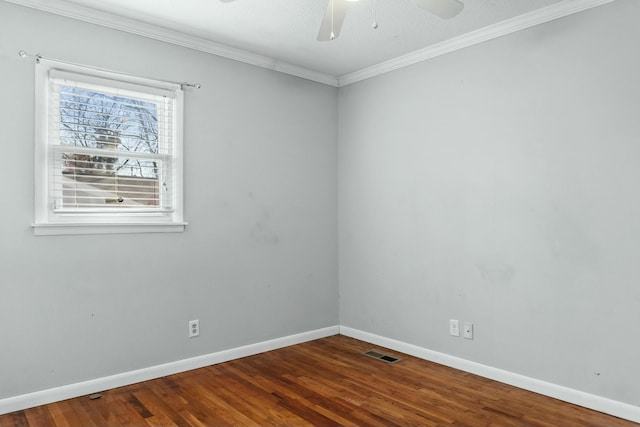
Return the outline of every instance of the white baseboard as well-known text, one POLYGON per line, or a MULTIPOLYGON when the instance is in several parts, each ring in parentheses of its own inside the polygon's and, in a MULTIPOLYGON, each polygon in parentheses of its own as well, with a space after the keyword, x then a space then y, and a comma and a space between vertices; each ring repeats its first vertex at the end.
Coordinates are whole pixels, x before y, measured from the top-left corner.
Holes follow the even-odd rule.
POLYGON ((106 390, 166 376, 261 353, 337 334, 339 333, 339 325, 288 336, 227 350, 177 361, 96 379, 11 397, 0 400, 0 415, 41 405, 90 394, 106 390))
POLYGON ((521 375, 489 366, 392 339, 344 326, 340 326, 340 334, 364 341, 410 355, 497 381, 564 401, 635 422, 640 422, 640 407, 631 405, 588 393, 521 375))
POLYGON ((558 399, 632 421, 640 422, 640 407, 628 404, 539 380, 410 344, 348 327, 344 326, 333 326, 236 348, 123 373, 96 379, 7 398, 0 400, 0 415, 41 405, 111 389, 166 376, 261 353, 333 335, 338 333, 420 358, 558 399))

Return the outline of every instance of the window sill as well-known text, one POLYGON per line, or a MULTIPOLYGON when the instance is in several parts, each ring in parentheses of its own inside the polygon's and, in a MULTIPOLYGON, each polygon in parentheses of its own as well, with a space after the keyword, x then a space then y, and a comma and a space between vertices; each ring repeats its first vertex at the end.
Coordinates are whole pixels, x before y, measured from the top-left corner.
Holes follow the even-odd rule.
POLYGON ((170 233, 184 232, 187 222, 180 222, 178 223, 124 223, 120 224, 108 223, 36 223, 31 225, 36 236, 57 235, 85 235, 108 234, 170 233))

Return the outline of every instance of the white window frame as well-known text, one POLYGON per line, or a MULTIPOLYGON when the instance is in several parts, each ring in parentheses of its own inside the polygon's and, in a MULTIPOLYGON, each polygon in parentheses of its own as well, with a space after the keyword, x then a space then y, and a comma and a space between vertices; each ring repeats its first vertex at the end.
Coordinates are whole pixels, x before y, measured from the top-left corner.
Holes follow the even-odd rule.
POLYGON ((183 93, 181 85, 130 76, 63 62, 39 58, 36 65, 35 78, 35 202, 34 221, 32 225, 35 235, 109 234, 116 233, 183 232, 187 224, 183 218, 183 93), (78 212, 70 213, 55 211, 50 190, 51 183, 50 173, 55 144, 50 142, 49 121, 50 107, 50 90, 52 69, 57 73, 72 73, 89 82, 93 80, 104 86, 107 81, 115 87, 133 87, 140 92, 156 93, 158 90, 170 93, 174 103, 172 146, 173 194, 172 209, 167 211, 149 212, 127 212, 127 210, 106 212, 78 212))

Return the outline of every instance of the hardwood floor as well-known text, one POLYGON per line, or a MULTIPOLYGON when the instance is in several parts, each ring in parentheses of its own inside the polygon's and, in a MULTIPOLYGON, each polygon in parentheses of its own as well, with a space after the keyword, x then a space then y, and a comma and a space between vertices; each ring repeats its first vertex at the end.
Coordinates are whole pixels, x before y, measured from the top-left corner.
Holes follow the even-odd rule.
POLYGON ((77 398, 0 416, 0 427, 111 426, 437 426, 639 426, 637 424, 412 357, 377 347, 361 341, 338 335, 262 354, 112 390, 104 391, 101 399, 77 398), (388 364, 361 354, 371 348, 402 359, 394 364, 388 364))

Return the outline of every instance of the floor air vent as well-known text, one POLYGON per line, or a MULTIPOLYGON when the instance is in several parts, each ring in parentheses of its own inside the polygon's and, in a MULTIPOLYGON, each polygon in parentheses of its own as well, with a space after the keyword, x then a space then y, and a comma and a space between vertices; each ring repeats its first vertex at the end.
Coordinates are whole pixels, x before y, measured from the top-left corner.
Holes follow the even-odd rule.
POLYGON ((364 355, 389 363, 395 363, 399 361, 400 359, 371 350, 370 350, 363 353, 364 355))

